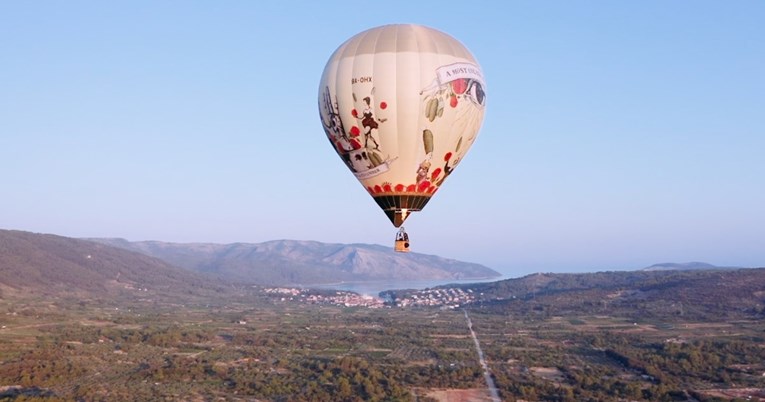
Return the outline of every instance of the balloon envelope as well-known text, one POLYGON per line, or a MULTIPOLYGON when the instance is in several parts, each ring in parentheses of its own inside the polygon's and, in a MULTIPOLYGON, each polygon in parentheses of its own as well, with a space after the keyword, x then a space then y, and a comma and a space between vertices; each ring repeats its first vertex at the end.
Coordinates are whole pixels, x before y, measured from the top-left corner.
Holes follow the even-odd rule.
POLYGON ((480 67, 469 51, 453 37, 434 29, 417 25, 386 25, 359 33, 341 45, 331 56, 324 69, 319 89, 319 110, 325 132, 334 150, 397 228, 412 212, 421 210, 435 194, 448 176, 452 173, 476 139, 485 111, 485 84, 480 67))

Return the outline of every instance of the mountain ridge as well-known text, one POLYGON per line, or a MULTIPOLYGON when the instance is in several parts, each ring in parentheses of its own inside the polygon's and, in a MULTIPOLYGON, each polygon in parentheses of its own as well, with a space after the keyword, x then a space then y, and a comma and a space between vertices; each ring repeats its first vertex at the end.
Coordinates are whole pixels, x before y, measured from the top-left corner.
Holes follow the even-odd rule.
POLYGON ((453 279, 458 280, 499 278, 501 274, 480 264, 464 262, 432 255, 416 253, 396 253, 392 249, 378 245, 362 244, 323 243, 311 240, 273 240, 260 243, 177 243, 157 241, 132 241, 116 238, 92 238, 87 240, 142 253, 165 261, 171 264, 194 271, 215 275, 222 279, 266 285, 292 285, 309 286, 340 282, 387 280, 453 279))

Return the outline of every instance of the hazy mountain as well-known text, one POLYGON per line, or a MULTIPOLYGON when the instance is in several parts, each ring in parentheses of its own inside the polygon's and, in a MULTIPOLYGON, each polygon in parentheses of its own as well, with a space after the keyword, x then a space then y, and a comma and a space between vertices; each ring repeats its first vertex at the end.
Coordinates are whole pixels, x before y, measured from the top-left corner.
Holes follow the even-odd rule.
POLYGON ((198 289, 213 289, 217 284, 203 276, 171 265, 159 259, 98 243, 48 234, 41 234, 19 231, 0 230, 0 294, 85 294, 89 295, 142 292, 146 294, 182 292, 188 293, 198 289))
POLYGON ((655 271, 678 270, 706 270, 729 269, 739 269, 743 267, 726 267, 716 266, 708 263, 702 262, 688 262, 686 263, 661 263, 653 265, 643 269, 645 271, 655 271))
POLYGON ((192 243, 171 243, 155 241, 130 242, 123 239, 92 239, 92 240, 159 258, 171 264, 199 272, 217 275, 228 280, 274 285, 302 285, 323 284, 347 281, 442 279, 481 279, 499 277, 499 273, 482 265, 416 253, 396 253, 390 248, 376 245, 354 244, 330 244, 313 241, 280 240, 254 244, 243 243, 227 244, 192 243))

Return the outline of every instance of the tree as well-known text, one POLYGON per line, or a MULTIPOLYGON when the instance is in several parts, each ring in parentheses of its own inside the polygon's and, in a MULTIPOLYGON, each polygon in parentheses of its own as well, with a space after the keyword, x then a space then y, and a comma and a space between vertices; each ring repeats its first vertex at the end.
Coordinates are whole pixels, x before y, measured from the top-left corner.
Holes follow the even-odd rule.
POLYGON ((353 392, 351 385, 348 379, 343 376, 337 382, 337 393, 338 391, 337 398, 346 398, 352 396, 353 392))

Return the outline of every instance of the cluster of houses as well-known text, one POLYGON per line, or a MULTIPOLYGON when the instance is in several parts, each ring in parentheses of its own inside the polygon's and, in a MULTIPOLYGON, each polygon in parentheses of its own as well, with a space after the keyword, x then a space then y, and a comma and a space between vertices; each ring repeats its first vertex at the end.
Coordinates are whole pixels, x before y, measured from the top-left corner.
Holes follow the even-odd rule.
POLYGON ((358 294, 350 291, 340 291, 318 292, 307 289, 280 287, 265 288, 264 292, 275 297, 280 301, 295 301, 314 304, 329 304, 350 307, 382 308, 387 306, 404 307, 437 307, 453 309, 475 302, 476 298, 472 290, 464 290, 460 288, 444 288, 409 291, 403 294, 398 294, 394 299, 388 295, 384 298, 358 294))
POLYGON ((414 291, 402 296, 397 296, 393 302, 395 306, 400 307, 421 306, 438 307, 454 309, 471 303, 476 300, 474 293, 471 289, 464 290, 460 288, 439 288, 437 289, 429 289, 414 291))
POLYGON ((280 301, 298 301, 313 304, 328 304, 351 307, 381 308, 385 306, 383 299, 376 297, 365 295, 361 295, 354 292, 344 291, 320 292, 314 292, 308 289, 292 288, 266 288, 263 292, 278 297, 280 301))

